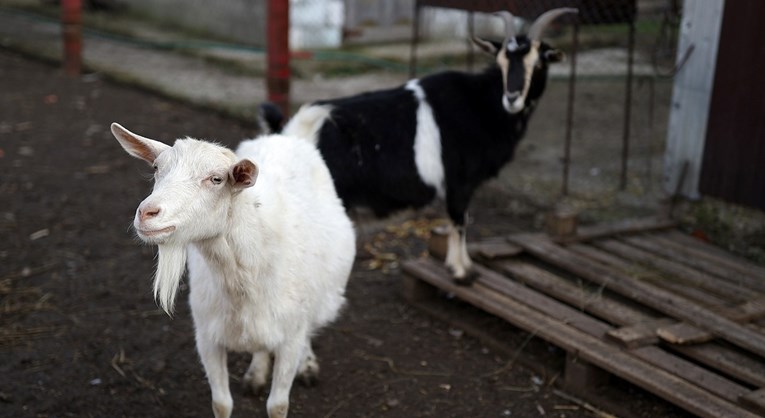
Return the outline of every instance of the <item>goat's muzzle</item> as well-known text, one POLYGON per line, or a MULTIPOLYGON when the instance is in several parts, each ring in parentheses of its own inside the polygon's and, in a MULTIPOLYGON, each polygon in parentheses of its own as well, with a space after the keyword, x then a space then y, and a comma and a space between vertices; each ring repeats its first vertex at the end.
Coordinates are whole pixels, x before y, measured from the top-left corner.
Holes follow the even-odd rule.
POLYGON ((512 93, 505 93, 502 98, 502 102, 503 106, 508 113, 512 114, 516 114, 523 110, 525 104, 525 100, 520 92, 516 92, 512 93))

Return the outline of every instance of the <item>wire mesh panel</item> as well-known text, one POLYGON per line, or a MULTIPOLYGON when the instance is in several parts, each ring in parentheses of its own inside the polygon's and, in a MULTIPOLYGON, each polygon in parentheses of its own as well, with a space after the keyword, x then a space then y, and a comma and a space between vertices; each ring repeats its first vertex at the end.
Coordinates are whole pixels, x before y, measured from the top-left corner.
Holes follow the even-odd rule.
MULTIPOLYGON (((660 171, 670 83, 661 83, 658 75, 670 72, 658 66, 670 67, 674 56, 674 31, 677 24, 678 2, 674 0, 494 0, 474 1, 452 0, 417 0, 412 61, 416 67, 418 35, 427 38, 427 31, 417 25, 423 11, 454 8, 464 11, 468 21, 483 14, 505 9, 514 14, 519 24, 525 26, 547 10, 560 7, 576 7, 579 14, 563 16, 555 21, 545 33, 545 40, 567 52, 573 65, 556 65, 551 67, 550 76, 553 81, 548 88, 547 96, 556 96, 551 103, 544 97, 527 136, 535 135, 534 128, 541 116, 549 125, 551 119, 558 128, 559 151, 552 165, 549 153, 545 154, 545 172, 537 174, 527 181, 517 180, 529 177, 522 171, 506 178, 513 188, 555 190, 567 194, 570 190, 582 197, 611 196, 618 191, 629 190, 642 194, 650 191, 659 193, 660 171), (556 79, 570 84, 566 87, 556 86, 556 79), (570 140, 570 150, 563 145, 570 140)), ((486 25, 478 25, 476 33, 487 32, 486 25)))

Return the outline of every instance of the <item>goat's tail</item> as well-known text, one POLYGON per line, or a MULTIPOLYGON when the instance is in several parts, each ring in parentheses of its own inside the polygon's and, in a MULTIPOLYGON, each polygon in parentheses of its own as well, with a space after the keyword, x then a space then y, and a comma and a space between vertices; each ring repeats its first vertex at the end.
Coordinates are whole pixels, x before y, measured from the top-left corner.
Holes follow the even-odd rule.
POLYGON ((282 132, 285 135, 293 136, 310 140, 314 143, 318 143, 318 134, 325 121, 329 119, 332 109, 330 105, 322 105, 308 104, 302 106, 298 112, 293 117, 285 126, 282 132))
POLYGON ((277 134, 281 132, 284 120, 284 116, 276 105, 270 102, 264 102, 258 107, 257 121, 261 134, 277 134))

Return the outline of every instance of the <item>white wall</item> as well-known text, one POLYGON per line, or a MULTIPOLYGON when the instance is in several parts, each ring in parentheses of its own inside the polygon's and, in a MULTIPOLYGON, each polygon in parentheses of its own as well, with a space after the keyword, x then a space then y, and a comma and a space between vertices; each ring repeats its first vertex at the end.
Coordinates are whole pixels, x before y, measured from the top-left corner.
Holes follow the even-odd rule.
POLYGON ((340 0, 290 0, 290 49, 329 48, 336 48, 342 46, 342 34, 344 22, 345 10, 344 2, 340 0))

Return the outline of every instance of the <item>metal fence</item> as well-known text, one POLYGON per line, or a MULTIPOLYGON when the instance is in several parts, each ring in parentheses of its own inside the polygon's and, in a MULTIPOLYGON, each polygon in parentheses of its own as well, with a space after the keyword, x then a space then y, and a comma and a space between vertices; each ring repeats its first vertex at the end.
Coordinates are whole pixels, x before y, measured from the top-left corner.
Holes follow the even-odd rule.
MULTIPOLYGON (((291 57, 303 57, 292 63, 293 75, 299 77, 332 77, 332 73, 316 66, 316 61, 331 61, 336 74, 352 74, 362 72, 395 72, 405 80, 408 72, 424 73, 449 68, 479 71, 486 63, 469 48, 466 40, 473 35, 502 39, 502 22, 491 13, 506 9, 516 15, 518 25, 523 27, 545 11, 557 7, 578 7, 579 15, 560 18, 546 31, 545 40, 569 54, 569 62, 551 67, 549 91, 532 123, 529 136, 536 135, 533 129, 546 121, 558 148, 542 176, 553 173, 544 188, 562 193, 597 194, 593 191, 646 190, 659 187, 672 73, 676 55, 675 49, 680 10, 680 0, 289 0, 291 57), (399 45, 393 54, 370 56, 367 51, 393 43, 399 45), (450 43, 458 47, 441 49, 439 54, 428 55, 425 46, 450 43), (309 53, 295 55, 300 49, 309 53)), ((208 17, 218 21, 249 22, 250 30, 264 32, 269 19, 267 0, 228 0, 213 4, 189 3, 176 17, 188 17, 187 25, 208 30, 225 39, 242 39, 238 25, 211 26, 204 22, 208 17)), ((245 34, 251 44, 265 48, 265 39, 245 34)), ((164 0, 151 3, 171 3, 179 0, 164 0)))

